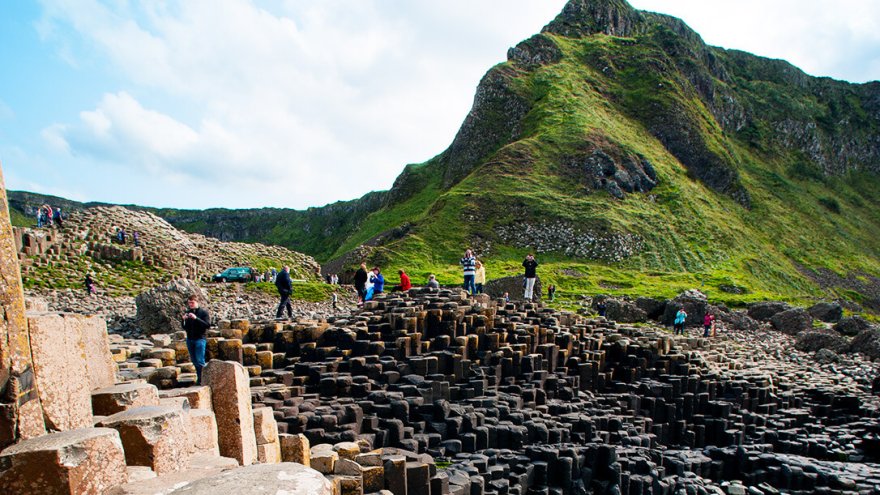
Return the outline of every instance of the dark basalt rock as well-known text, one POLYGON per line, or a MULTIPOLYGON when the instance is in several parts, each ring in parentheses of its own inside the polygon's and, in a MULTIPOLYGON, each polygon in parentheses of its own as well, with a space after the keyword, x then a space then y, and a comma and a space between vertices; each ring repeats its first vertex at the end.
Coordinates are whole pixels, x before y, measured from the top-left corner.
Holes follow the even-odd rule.
POLYGON ((842 318, 843 312, 843 308, 839 303, 833 302, 821 302, 812 306, 807 310, 813 318, 820 320, 820 321, 832 323, 837 322, 842 318))
POLYGON ((795 308, 780 312, 772 316, 770 320, 772 326, 777 330, 790 335, 797 335, 801 332, 812 329, 812 318, 808 312, 801 308, 795 308))
POLYGON ((834 327, 834 329, 844 335, 854 336, 867 329, 871 328, 871 323, 859 316, 855 315, 856 316, 847 317, 840 320, 834 327))
POLYGON ((789 304, 782 302, 765 301, 751 304, 748 307, 748 316, 759 321, 769 321, 771 317, 776 314, 791 308, 789 304))

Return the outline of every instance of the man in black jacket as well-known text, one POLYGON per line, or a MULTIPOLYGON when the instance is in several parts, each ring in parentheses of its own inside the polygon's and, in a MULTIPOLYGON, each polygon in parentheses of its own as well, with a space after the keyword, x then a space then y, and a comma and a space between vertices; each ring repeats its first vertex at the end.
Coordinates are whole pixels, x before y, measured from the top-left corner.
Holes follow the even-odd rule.
POLYGON ((197 296, 191 295, 187 300, 187 306, 182 317, 183 321, 183 327, 187 335, 186 342, 191 361, 196 368, 197 378, 197 383, 201 382, 202 369, 205 365, 206 337, 206 331, 211 326, 210 322, 210 318, 207 310, 200 308, 197 296))
POLYGON ((290 298, 293 292, 291 279, 289 273, 289 266, 284 266, 281 272, 276 277, 275 284, 280 296, 280 302, 276 312, 276 319, 281 319, 285 308, 286 308, 289 319, 292 319, 292 306, 290 302, 290 298))
POLYGON ((358 294, 358 305, 361 305, 363 303, 366 293, 366 283, 368 279, 368 275, 366 269, 366 264, 362 262, 354 277, 354 283, 356 290, 358 294))

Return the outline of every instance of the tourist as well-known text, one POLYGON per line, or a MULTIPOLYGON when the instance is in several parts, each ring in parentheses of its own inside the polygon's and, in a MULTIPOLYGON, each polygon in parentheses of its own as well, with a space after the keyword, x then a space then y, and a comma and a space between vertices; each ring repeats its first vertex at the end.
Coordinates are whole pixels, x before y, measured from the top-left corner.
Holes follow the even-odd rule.
POLYGON ((43 221, 43 213, 42 209, 38 209, 36 213, 37 221, 37 228, 42 228, 44 222, 43 221))
POLYGON ((195 367, 197 375, 197 384, 201 383, 202 370, 205 365, 206 337, 206 332, 210 326, 210 318, 207 310, 199 307, 198 296, 192 295, 187 298, 187 307, 184 311, 183 320, 183 327, 186 332, 186 340, 187 348, 191 361, 195 367))
POLYGON ((534 287, 537 275, 536 274, 536 270, 538 263, 534 258, 533 254, 529 253, 523 262, 522 265, 525 269, 524 279, 525 277, 524 299, 528 301, 532 301, 534 287))
POLYGON ((504 292, 503 297, 505 301, 505 303, 509 303, 510 301, 510 299, 509 292, 504 292))
POLYGON ((135 231, 132 233, 132 237, 133 243, 135 247, 139 247, 140 245, 140 236, 139 231, 135 231))
POLYGON ((334 273, 331 278, 331 284, 335 285, 339 285, 339 279, 338 274, 334 273))
POLYGON ((709 312, 707 312, 704 317, 704 337, 710 337, 710 330, 712 330, 714 325, 715 317, 709 312))
POLYGON ((359 268, 356 272, 354 278, 354 285, 358 295, 358 306, 362 305, 365 300, 366 294, 366 285, 368 281, 368 277, 365 263, 361 263, 359 268))
POLYGON ((369 281, 373 284, 373 294, 377 294, 382 293, 384 289, 384 285, 385 281, 383 276, 380 271, 380 268, 377 266, 372 268, 372 274, 369 281))
POLYGON ((331 296, 332 300, 332 307, 335 311, 337 309, 338 297, 336 290, 335 289, 331 296))
POLYGON ((554 300, 554 296, 556 291, 556 289, 555 285, 551 284, 548 287, 548 297, 551 302, 554 300))
POLYGON ((434 274, 430 274, 429 277, 427 284, 427 287, 431 289, 439 289, 440 287, 439 283, 436 279, 436 278, 434 274))
POLYGON ((598 302, 597 307, 598 315, 601 317, 606 317, 607 305, 605 301, 606 300, 602 300, 598 302))
POLYGON ((126 232, 123 226, 117 230, 117 237, 118 241, 122 244, 126 244, 126 232))
POLYGON ((684 335, 685 322, 687 317, 687 312, 682 308, 678 310, 675 316, 674 323, 674 334, 679 335, 684 335))
POLYGON ((464 289, 471 295, 476 294, 475 281, 476 259, 470 249, 467 249, 460 261, 463 268, 464 282, 464 289))
POLYGON ((401 291, 408 291, 412 286, 410 279, 403 269, 401 269, 398 271, 400 278, 400 284, 396 285, 392 288, 392 292, 401 291))
POLYGON ((96 295, 96 287, 93 279, 91 274, 87 274, 84 282, 87 295, 92 296, 96 295))
POLYGON ((277 272, 275 268, 273 266, 271 269, 271 276, 270 280, 273 284, 274 283, 277 275, 277 272))
POLYGON ((480 260, 476 260, 476 268, 474 281, 475 285, 475 289, 477 294, 483 294, 483 286, 486 280, 485 267, 480 260))
POLYGON ((292 306, 290 299, 293 291, 292 286, 292 281, 289 274, 289 266, 284 266, 276 278, 275 285, 279 293, 280 301, 276 311, 275 319, 282 319, 282 315, 286 307, 286 309, 289 319, 292 319, 292 306))
POLYGON ((54 212, 54 221, 60 229, 63 225, 62 211, 60 207, 57 207, 54 212))

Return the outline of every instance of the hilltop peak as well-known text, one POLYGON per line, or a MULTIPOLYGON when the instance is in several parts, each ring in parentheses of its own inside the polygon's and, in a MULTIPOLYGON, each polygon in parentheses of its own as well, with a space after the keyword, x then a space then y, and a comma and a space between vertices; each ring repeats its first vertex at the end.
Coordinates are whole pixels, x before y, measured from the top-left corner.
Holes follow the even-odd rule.
POLYGON ((624 0, 570 0, 564 7, 560 14, 541 31, 569 37, 580 37, 597 33, 602 33, 617 36, 630 36, 636 31, 643 19, 641 13, 624 0))

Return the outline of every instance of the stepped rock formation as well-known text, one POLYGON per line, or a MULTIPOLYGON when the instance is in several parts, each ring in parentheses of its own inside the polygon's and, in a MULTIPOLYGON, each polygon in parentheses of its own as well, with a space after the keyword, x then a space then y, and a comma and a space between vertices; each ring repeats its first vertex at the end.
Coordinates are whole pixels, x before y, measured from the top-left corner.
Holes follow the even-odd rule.
POLYGON ((113 289, 121 293, 130 293, 149 288, 153 284, 176 276, 198 281, 207 281, 216 273, 232 266, 258 266, 262 270, 269 266, 290 265, 293 278, 315 280, 321 268, 311 257, 276 246, 224 242, 200 235, 182 232, 152 213, 132 210, 116 206, 99 206, 69 214, 62 227, 38 229, 13 228, 22 268, 22 276, 27 280, 40 280, 40 286, 80 288, 87 272, 94 272, 98 286, 113 289), (119 227, 127 231, 126 243, 120 243, 115 236, 119 227), (132 237, 134 232, 139 232, 139 245, 135 246, 132 237))

